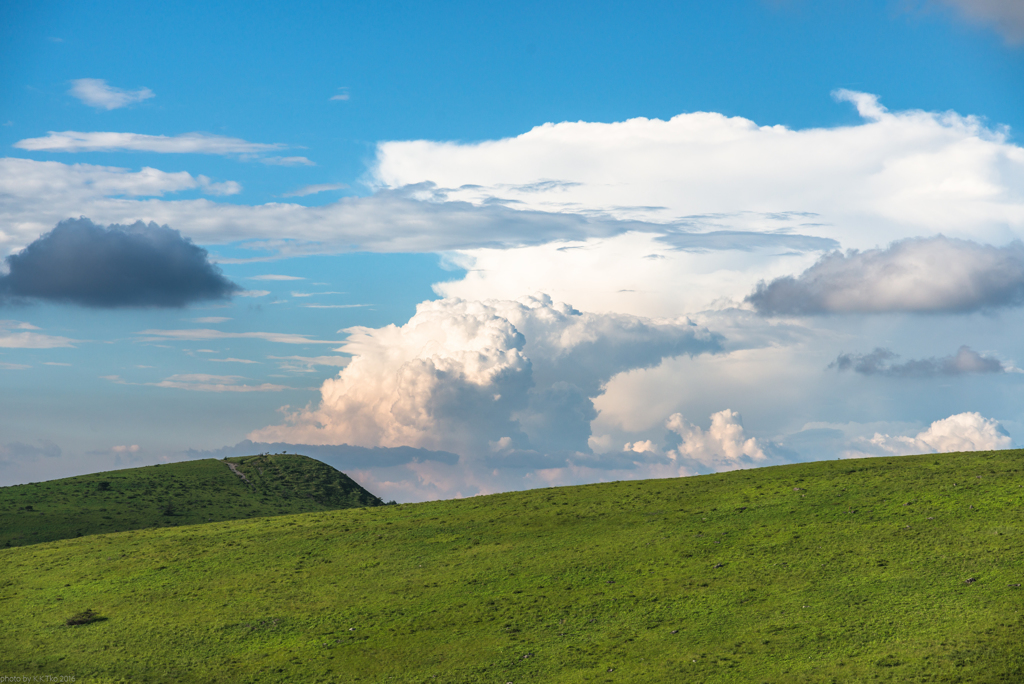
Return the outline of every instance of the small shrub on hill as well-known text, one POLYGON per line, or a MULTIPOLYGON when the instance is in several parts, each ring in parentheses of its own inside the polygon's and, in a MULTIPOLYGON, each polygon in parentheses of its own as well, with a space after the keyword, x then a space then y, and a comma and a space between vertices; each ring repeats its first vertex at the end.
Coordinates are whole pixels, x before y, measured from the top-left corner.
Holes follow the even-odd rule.
POLYGON ((70 617, 65 621, 65 625, 70 626, 76 626, 88 624, 100 621, 107 619, 102 617, 95 611, 91 609, 87 609, 70 617))

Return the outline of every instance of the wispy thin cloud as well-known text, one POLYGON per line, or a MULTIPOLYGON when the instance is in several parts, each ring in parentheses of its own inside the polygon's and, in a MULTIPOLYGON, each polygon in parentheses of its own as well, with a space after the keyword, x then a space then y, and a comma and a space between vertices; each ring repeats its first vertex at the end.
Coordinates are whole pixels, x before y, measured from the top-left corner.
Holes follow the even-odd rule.
POLYGON ((206 392, 256 392, 277 391, 295 389, 287 386, 264 383, 257 385, 248 385, 241 382, 247 378, 240 376, 227 376, 203 374, 175 374, 159 382, 147 383, 136 383, 128 382, 116 375, 101 376, 101 378, 121 385, 138 385, 206 392))
POLYGON ((334 305, 316 304, 302 304, 302 308, 327 309, 336 309, 359 308, 374 306, 372 304, 338 304, 334 305))
POLYGON ((324 192, 346 189, 348 185, 344 183, 330 183, 328 184, 320 184, 308 185, 289 193, 282 195, 285 197, 303 197, 324 192))
POLYGON ((196 341, 226 339, 259 339, 271 342, 287 344, 339 344, 339 341, 318 340, 312 339, 305 335, 269 332, 227 332, 211 329, 184 329, 170 330, 149 329, 136 333, 142 341, 165 341, 169 340, 190 341, 196 341))
POLYGON ((321 292, 313 292, 309 293, 301 292, 296 292, 291 292, 291 296, 299 298, 306 297, 324 295, 338 295, 347 294, 344 292, 337 292, 333 291, 321 292))
MULTIPOLYGON (((194 132, 175 136, 151 135, 123 132, 107 132, 51 131, 44 137, 24 139, 15 143, 13 147, 30 151, 67 152, 124 151, 150 152, 175 154, 180 153, 224 155, 256 155, 286 149, 287 145, 280 143, 256 143, 237 138, 194 132)), ((304 157, 274 159, 305 159, 304 157)))
POLYGON ((87 105, 101 109, 112 110, 134 104, 156 96, 149 88, 144 87, 131 91, 118 88, 108 85, 104 79, 83 78, 72 81, 72 86, 69 93, 87 105))
POLYGON ((260 162, 267 165, 284 166, 316 166, 316 163, 303 156, 290 156, 288 157, 266 157, 260 158, 260 162))
POLYGON ((252 360, 229 357, 229 358, 217 359, 213 358, 207 360, 217 362, 237 363, 248 364, 257 364, 261 362, 252 360))
POLYGON ((284 281, 305 280, 305 278, 296 276, 275 274, 265 274, 267 275, 252 276, 247 278, 252 280, 271 281, 284 281))
POLYGON ((269 356, 266 358, 281 361, 279 367, 283 370, 295 372, 315 372, 317 366, 346 367, 350 362, 352 357, 346 356, 321 356, 315 357, 293 356, 279 357, 281 356, 269 356))
POLYGON ((74 347, 74 343, 80 341, 60 336, 52 336, 36 332, 39 328, 27 323, 9 320, 0 320, 0 348, 14 348, 41 349, 67 347, 74 347))
POLYGON ((229 321, 234 319, 227 317, 219 317, 214 316, 210 317, 202 317, 190 319, 192 321, 198 323, 214 324, 229 321))
POLYGON ((345 87, 338 88, 339 92, 331 97, 328 101, 348 101, 350 98, 349 88, 345 87))

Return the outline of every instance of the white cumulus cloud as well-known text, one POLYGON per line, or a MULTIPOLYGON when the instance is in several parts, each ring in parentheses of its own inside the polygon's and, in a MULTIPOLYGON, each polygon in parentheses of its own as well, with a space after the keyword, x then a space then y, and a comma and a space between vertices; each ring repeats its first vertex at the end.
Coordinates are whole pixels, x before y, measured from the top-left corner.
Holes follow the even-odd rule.
POLYGON ((1011 448, 1012 439, 997 421, 987 418, 976 412, 964 412, 933 422, 927 429, 912 437, 876 433, 870 438, 862 438, 854 442, 853 449, 846 454, 851 457, 859 457, 867 455, 939 453, 944 452, 982 451, 1011 448))
POLYGON ((155 97, 154 93, 148 88, 143 87, 133 91, 125 90, 108 85, 104 79, 83 78, 72 81, 72 86, 69 92, 84 103, 93 107, 109 110, 120 108, 155 97))
POLYGON ((739 413, 726 409, 712 414, 710 427, 706 431, 701 428, 686 421, 680 413, 671 415, 666 424, 669 430, 678 434, 682 441, 675 449, 668 452, 668 456, 674 460, 679 459, 696 462, 715 471, 721 471, 766 464, 768 458, 757 439, 746 436, 739 413))
POLYGON ((321 386, 321 405, 289 414, 286 423, 257 430, 248 437, 255 441, 374 446, 410 446, 449 451, 465 456, 534 450, 536 456, 556 452, 589 451, 590 423, 596 415, 592 400, 611 376, 626 369, 655 365, 664 357, 717 351, 718 337, 688 320, 654 320, 625 315, 584 313, 543 296, 510 301, 472 301, 446 299, 421 303, 412 319, 403 326, 347 329, 349 340, 337 350, 353 356, 347 366, 321 386))

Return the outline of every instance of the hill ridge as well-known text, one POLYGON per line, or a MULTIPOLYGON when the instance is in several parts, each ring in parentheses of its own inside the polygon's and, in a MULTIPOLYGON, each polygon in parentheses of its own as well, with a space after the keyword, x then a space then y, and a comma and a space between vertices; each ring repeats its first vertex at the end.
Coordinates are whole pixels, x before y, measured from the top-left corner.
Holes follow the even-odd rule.
POLYGON ((0 548, 96 534, 151 527, 167 527, 263 516, 382 505, 382 501, 341 472, 317 460, 297 454, 266 454, 220 460, 204 459, 87 474, 74 477, 0 488, 0 548))

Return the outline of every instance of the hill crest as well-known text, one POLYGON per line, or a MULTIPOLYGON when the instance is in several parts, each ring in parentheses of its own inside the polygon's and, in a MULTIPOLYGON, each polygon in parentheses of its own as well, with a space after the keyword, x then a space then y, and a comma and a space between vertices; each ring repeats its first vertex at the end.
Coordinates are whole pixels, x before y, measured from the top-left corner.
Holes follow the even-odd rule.
POLYGON ((101 533, 156 527, 168 527, 247 518, 383 505, 382 501, 341 472, 317 460, 297 454, 262 454, 221 460, 206 459, 117 470, 0 488, 0 547, 19 546, 101 533))

